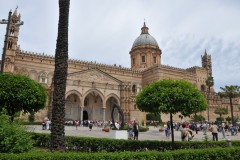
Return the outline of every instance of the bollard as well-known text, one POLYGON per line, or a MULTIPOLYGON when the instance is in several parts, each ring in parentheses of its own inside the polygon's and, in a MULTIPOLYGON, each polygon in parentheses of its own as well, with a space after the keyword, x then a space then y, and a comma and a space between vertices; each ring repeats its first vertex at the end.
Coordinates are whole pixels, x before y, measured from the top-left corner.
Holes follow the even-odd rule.
POLYGON ((228 145, 228 147, 232 147, 232 143, 231 139, 226 139, 226 141, 228 145))

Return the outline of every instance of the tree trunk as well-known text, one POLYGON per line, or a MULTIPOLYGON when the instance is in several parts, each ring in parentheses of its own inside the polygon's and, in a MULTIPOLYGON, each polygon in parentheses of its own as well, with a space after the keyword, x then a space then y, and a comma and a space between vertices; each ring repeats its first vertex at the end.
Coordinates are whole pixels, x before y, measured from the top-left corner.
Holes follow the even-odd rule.
POLYGON ((172 114, 170 112, 170 119, 171 131, 172 143, 174 143, 174 132, 173 125, 172 114))
POLYGON ((233 117, 234 119, 233 113, 233 109, 232 98, 230 96, 230 102, 231 114, 232 122, 232 126, 234 123, 233 117))
POLYGON ((65 133, 64 123, 65 111, 65 101, 66 83, 67 79, 68 61, 68 30, 69 10, 70 0, 59 0, 59 15, 58 34, 56 47, 55 60, 55 67, 53 80, 54 88, 53 95, 52 110, 52 114, 51 141, 51 151, 65 151, 65 143, 64 139, 65 133))

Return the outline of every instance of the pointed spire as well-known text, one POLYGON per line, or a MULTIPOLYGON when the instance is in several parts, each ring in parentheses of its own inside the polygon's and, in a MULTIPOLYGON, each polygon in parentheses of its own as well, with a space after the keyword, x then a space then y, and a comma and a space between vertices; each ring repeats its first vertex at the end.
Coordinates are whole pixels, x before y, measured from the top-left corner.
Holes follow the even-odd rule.
POLYGON ((207 55, 207 52, 205 48, 205 53, 203 54, 207 55))
POLYGON ((14 15, 16 15, 17 17, 17 12, 18 6, 17 6, 13 14, 14 15))
POLYGON ((142 30, 141 34, 149 34, 148 31, 148 26, 147 28, 146 24, 144 20, 144 24, 142 28, 140 29, 142 30))

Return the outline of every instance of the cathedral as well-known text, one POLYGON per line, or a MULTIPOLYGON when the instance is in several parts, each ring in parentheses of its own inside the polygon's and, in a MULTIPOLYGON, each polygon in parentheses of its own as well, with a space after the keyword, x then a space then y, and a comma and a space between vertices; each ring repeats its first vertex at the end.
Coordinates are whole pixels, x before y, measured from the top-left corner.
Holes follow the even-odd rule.
MULTIPOLYGON (((65 118, 69 120, 101 120, 106 121, 111 119, 111 107, 110 102, 113 101, 120 105, 123 111, 125 121, 131 120, 146 121, 146 113, 140 111, 135 104, 135 98, 138 92, 145 86, 153 82, 163 79, 170 79, 187 80, 199 89, 208 99, 209 107, 209 111, 205 111, 200 114, 211 121, 215 121, 218 115, 214 114, 215 109, 219 106, 223 106, 229 108, 229 101, 226 99, 221 99, 214 91, 212 87, 209 89, 206 83, 207 78, 212 76, 212 69, 211 56, 205 51, 201 57, 202 66, 195 66, 185 69, 161 64, 161 59, 162 51, 155 38, 149 34, 149 29, 144 21, 139 35, 133 43, 132 47, 129 53, 131 61, 131 68, 127 68, 115 65, 102 64, 95 62, 90 62, 72 59, 68 59, 68 73, 66 91, 66 95, 65 118)), ((22 50, 18 44, 18 39, 20 28, 15 22, 20 22, 21 15, 15 10, 11 16, 11 21, 8 32, 6 53, 4 67, 4 73, 23 74, 40 83, 45 86, 48 93, 49 99, 48 105, 42 110, 36 114, 40 121, 47 116, 51 118, 52 81, 54 70, 54 56, 31 52, 22 50)), ((234 114, 236 117, 239 111, 238 104, 238 100, 234 100, 234 114)), ((170 116, 162 114, 161 116, 163 121, 168 121, 170 116)), ((175 121, 180 121, 178 113, 173 117, 175 121)))

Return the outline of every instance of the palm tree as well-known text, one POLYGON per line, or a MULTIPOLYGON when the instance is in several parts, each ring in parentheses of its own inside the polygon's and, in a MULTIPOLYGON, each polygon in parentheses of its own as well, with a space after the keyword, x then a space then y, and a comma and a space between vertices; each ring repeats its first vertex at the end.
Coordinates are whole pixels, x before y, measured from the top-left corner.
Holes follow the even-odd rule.
POLYGON ((51 151, 65 151, 65 143, 64 139, 65 133, 64 123, 65 111, 65 101, 66 83, 67 79, 68 61, 68 28, 69 14, 69 10, 70 0, 59 0, 59 13, 58 34, 56 47, 55 60, 55 67, 53 81, 54 86, 52 106, 52 118, 51 139, 51 151))
POLYGON ((214 80, 212 76, 208 77, 206 81, 206 85, 208 86, 208 122, 210 120, 210 116, 209 109, 210 105, 209 107, 210 103, 209 105, 210 93, 210 89, 214 84, 214 80))
POLYGON ((232 123, 232 125, 234 121, 233 120, 233 116, 234 118, 233 113, 233 102, 232 102, 234 98, 240 97, 240 86, 234 85, 234 86, 233 85, 229 86, 225 86, 225 88, 220 87, 220 89, 223 91, 218 93, 220 96, 221 97, 229 98, 230 102, 231 113, 232 123))

